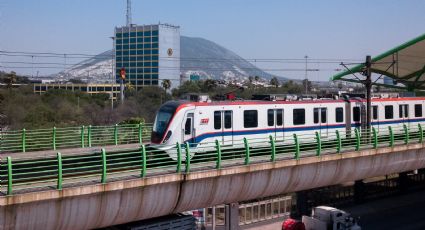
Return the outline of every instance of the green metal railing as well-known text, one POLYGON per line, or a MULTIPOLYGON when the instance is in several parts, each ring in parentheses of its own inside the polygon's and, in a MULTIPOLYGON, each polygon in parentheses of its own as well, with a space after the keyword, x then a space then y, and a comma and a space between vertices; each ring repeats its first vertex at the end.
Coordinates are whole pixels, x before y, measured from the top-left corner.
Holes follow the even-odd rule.
POLYGON ((25 130, 27 129, 8 131, 0 131, 0 153, 9 152, 25 152, 47 150, 53 150, 69 148, 80 148, 98 146, 115 145, 135 143, 142 143, 149 140, 152 128, 152 124, 142 124, 115 125, 111 126, 91 126, 69 127, 60 128, 56 127, 49 129, 43 129, 25 130))
MULTIPOLYGON (((137 148, 122 149, 111 151, 104 149, 98 151, 75 154, 62 154, 58 152, 56 156, 33 158, 17 158, 6 157, 0 160, 0 193, 6 195, 23 193, 37 189, 54 189, 61 190, 68 187, 75 186, 96 182, 104 184, 110 181, 123 180, 137 177, 142 178, 154 175, 180 173, 188 174, 195 171, 220 169, 237 165, 249 165, 255 163, 268 161, 273 162, 293 159, 297 160, 307 157, 320 157, 324 154, 343 154, 348 151, 354 151, 414 143, 423 143, 423 125, 413 126, 374 128, 370 130, 364 130, 354 129, 350 131, 329 132, 323 130, 314 134, 286 136, 286 138, 270 136, 266 140, 262 138, 240 139, 231 144, 218 140, 211 143, 178 143, 174 146, 169 146, 167 152, 150 148, 143 145, 137 148)), ((97 132, 96 128, 92 127, 92 135, 97 132)), ((113 130, 112 137, 117 136, 113 130)), ((109 141, 115 142, 114 137, 109 141)), ((92 139, 92 144, 97 143, 92 139)), ((116 129, 115 125, 112 130, 116 129)))

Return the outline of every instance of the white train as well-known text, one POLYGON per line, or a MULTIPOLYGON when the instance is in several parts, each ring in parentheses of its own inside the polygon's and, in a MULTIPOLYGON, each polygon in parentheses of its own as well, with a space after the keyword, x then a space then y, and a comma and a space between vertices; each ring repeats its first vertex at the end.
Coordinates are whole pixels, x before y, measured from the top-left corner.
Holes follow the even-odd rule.
MULTIPOLYGON (((328 100, 315 99, 317 100, 291 101, 230 101, 208 102, 170 101, 161 106, 157 113, 152 132, 151 147, 167 151, 171 158, 176 159, 175 144, 189 142, 194 148, 193 154, 198 149, 207 149, 203 147, 213 147, 215 140, 219 140, 222 145, 230 145, 242 143, 244 137, 251 139, 266 139, 271 135, 275 137, 277 141, 293 141, 293 133, 300 135, 309 134, 313 139, 316 131, 324 138, 334 135, 336 130, 347 133, 360 126, 366 120, 365 111, 366 99, 328 100)), ((395 98, 372 98, 372 126, 381 131, 388 126, 401 127, 405 124, 412 127, 425 120, 424 107, 425 97, 399 97, 395 98)))

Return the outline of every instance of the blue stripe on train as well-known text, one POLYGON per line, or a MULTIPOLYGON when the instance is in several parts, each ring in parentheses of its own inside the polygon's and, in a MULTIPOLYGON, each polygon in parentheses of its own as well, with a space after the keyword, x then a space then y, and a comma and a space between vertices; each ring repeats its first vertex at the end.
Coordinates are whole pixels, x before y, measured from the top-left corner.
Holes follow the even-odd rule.
MULTIPOLYGON (((225 136, 234 136, 247 135, 262 134, 271 133, 275 132, 275 129, 256 129, 258 130, 237 131, 233 131, 219 132, 202 134, 194 138, 187 140, 187 142, 196 144, 208 138, 218 137, 225 136)), ((315 130, 328 129, 345 128, 345 122, 344 124, 321 126, 296 127, 292 127, 281 129, 276 129, 276 132, 280 133, 289 132, 295 132, 315 130)), ((425 121, 425 118, 420 118, 418 119, 414 119, 398 120, 388 121, 372 122, 372 126, 383 125, 394 124, 411 123, 425 121)), ((354 127, 360 127, 361 123, 352 123, 351 126, 354 127)))

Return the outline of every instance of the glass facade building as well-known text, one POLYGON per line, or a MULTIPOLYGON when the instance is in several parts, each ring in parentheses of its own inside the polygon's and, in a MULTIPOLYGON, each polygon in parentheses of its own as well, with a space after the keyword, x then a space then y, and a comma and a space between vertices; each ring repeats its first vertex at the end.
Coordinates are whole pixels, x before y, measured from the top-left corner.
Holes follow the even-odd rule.
POLYGON ((180 77, 180 27, 166 24, 158 24, 156 25, 146 25, 140 26, 134 25, 130 27, 119 27, 115 28, 115 58, 116 80, 118 84, 120 80, 120 68, 126 68, 126 83, 131 83, 137 90, 144 86, 161 85, 162 80, 167 79, 171 81, 171 88, 179 87, 180 77))

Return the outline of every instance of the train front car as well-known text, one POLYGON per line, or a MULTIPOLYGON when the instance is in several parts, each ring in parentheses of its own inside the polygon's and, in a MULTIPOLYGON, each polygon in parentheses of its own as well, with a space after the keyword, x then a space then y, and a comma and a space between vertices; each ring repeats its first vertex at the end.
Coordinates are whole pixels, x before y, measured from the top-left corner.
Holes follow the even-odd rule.
POLYGON ((165 151, 173 160, 177 160, 177 152, 175 148, 177 142, 181 142, 181 131, 180 129, 184 114, 182 110, 184 107, 184 102, 176 101, 169 101, 162 105, 158 111, 156 115, 151 136, 151 143, 150 147, 159 150, 165 151))

